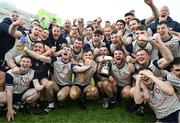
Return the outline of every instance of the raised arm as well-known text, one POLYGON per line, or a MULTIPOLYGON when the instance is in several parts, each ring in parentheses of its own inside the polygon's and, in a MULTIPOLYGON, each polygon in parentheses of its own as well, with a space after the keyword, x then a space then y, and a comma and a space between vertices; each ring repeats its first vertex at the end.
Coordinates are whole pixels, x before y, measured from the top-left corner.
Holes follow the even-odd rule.
POLYGON ((145 3, 150 6, 150 7, 152 11, 153 15, 147 18, 146 17, 145 24, 147 25, 153 21, 154 20, 158 18, 159 18, 159 12, 156 6, 154 5, 153 0, 144 0, 145 3))
POLYGON ((35 59, 39 60, 46 63, 51 63, 51 61, 50 57, 49 57, 42 55, 39 54, 31 50, 26 47, 25 46, 24 50, 26 53, 35 59))
POLYGON ((161 39, 159 34, 156 34, 154 35, 155 39, 154 41, 151 41, 151 44, 156 46, 157 48, 161 53, 163 57, 164 58, 162 58, 158 60, 158 64, 160 68, 164 68, 170 64, 173 60, 174 59, 172 54, 170 50, 170 48, 169 50, 161 39))
POLYGON ((24 25, 25 21, 21 19, 18 19, 18 20, 12 23, 9 27, 9 34, 13 36, 14 38, 18 38, 19 39, 22 35, 22 33, 21 32, 17 30, 18 26, 20 26, 24 25))
POLYGON ((161 54, 161 55, 164 57, 158 60, 158 65, 160 68, 164 68, 170 64, 173 60, 174 59, 172 54, 170 50, 169 48, 168 50, 168 46, 167 48, 164 43, 161 39, 159 34, 154 34, 153 38, 151 38, 144 36, 139 36, 138 39, 141 40, 146 41, 150 43, 159 50, 161 54))
POLYGON ((143 96, 140 86, 140 84, 141 78, 139 74, 136 79, 136 83, 134 89, 134 100, 136 104, 141 104, 144 100, 143 101, 143 96))
POLYGON ((170 96, 172 96, 174 94, 174 90, 171 84, 169 83, 171 82, 167 82, 161 81, 163 80, 157 77, 149 70, 142 70, 144 71, 140 71, 140 75, 141 74, 146 76, 159 86, 160 90, 162 90, 162 91, 170 96))
POLYGON ((91 66, 80 66, 76 65, 73 67, 73 71, 76 73, 80 72, 84 72, 91 68, 91 66))

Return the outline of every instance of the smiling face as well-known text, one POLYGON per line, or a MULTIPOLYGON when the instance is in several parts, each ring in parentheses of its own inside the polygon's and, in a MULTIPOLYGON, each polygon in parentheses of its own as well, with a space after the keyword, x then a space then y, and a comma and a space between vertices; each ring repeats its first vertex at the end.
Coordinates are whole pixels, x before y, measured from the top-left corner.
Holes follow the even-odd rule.
POLYGON ((125 58, 125 53, 121 50, 116 50, 114 53, 114 59, 117 64, 122 64, 124 62, 125 58))
MULTIPOLYGON (((145 30, 137 30, 136 32, 135 30, 135 35, 137 39, 140 37, 138 36, 145 35, 143 36, 148 36, 147 31, 145 30)), ((147 42, 146 41, 138 40, 137 40, 138 45, 142 47, 144 47, 145 46, 147 42)))
POLYGON ((171 68, 171 72, 175 75, 176 75, 176 77, 180 79, 180 64, 176 64, 178 65, 173 65, 172 70, 171 68))
POLYGON ((136 58, 139 64, 143 65, 148 64, 150 59, 150 55, 144 50, 139 50, 141 51, 137 51, 136 55, 137 57, 136 58))
POLYGON ((54 28, 53 26, 52 33, 53 37, 56 41, 60 36, 61 34, 61 30, 60 27, 56 26, 54 28))
POLYGON ((12 22, 14 22, 18 20, 19 18, 19 13, 16 11, 12 11, 10 14, 10 18, 12 22))
POLYGON ((33 51, 37 52, 39 54, 43 54, 45 50, 44 47, 44 43, 43 45, 40 41, 39 43, 35 43, 33 49, 33 51))
POLYGON ((23 56, 20 61, 20 70, 23 72, 27 72, 30 68, 32 65, 31 59, 29 57, 25 57, 23 56))
POLYGON ((166 20, 169 15, 170 15, 169 8, 166 6, 162 6, 164 7, 161 7, 159 12, 160 18, 159 16, 160 20, 166 20))
POLYGON ((167 36, 168 38, 169 34, 169 29, 167 25, 165 24, 159 24, 161 25, 157 25, 157 33, 159 33, 162 40, 164 39, 165 40, 167 36))
POLYGON ((90 59, 88 60, 93 60, 94 58, 93 52, 90 50, 88 51, 83 53, 83 60, 90 59))

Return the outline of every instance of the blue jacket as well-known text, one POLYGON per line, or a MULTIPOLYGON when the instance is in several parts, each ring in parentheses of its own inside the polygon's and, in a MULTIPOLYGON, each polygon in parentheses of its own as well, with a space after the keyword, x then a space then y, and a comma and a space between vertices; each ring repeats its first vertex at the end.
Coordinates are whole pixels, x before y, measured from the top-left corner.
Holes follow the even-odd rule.
MULTIPOLYGON (((11 49, 14 45, 15 41, 15 38, 8 34, 10 33, 8 33, 9 27, 12 23, 10 19, 11 18, 4 18, 2 22, 0 24, 0 60, 4 60, 5 53, 11 49)), ((0 64, 1 66, 1 62, 0 64)))
MULTIPOLYGON (((167 23, 169 27, 172 31, 180 32, 180 23, 179 23, 175 21, 170 17, 168 15, 166 22, 167 20, 167 23)), ((156 19, 156 20, 149 25, 149 26, 154 34, 155 33, 156 33, 157 26, 159 22, 159 19, 156 19)))

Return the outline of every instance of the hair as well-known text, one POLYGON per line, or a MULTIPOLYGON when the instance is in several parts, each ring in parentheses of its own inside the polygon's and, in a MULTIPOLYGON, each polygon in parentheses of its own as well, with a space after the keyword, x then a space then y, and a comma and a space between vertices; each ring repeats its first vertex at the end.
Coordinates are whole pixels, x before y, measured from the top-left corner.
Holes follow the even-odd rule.
POLYGON ((135 54, 138 54, 136 53, 140 51, 144 51, 149 54, 151 53, 146 49, 140 49, 138 50, 137 50, 135 54))
POLYGON ((119 49, 117 49, 113 52, 118 51, 122 51, 125 55, 125 51, 121 48, 119 49))
POLYGON ((119 30, 115 29, 111 32, 111 36, 113 34, 117 34, 119 32, 117 31, 119 30))
POLYGON ((126 25, 124 20, 120 19, 116 21, 116 25, 118 22, 124 23, 122 24, 126 25))
POLYGON ((110 23, 110 21, 108 20, 106 21, 104 22, 106 23, 110 23))
POLYGON ((94 32, 95 35, 103 35, 103 33, 100 29, 96 29, 94 32))
POLYGON ((78 36, 77 39, 77 40, 82 42, 83 44, 83 37, 82 36, 78 36))
POLYGON ((150 70, 152 73, 152 71, 149 67, 145 66, 141 66, 143 67, 140 67, 138 71, 141 72, 139 71, 146 70, 150 70))
POLYGON ((141 24, 141 21, 137 18, 133 18, 129 21, 135 20, 138 24, 141 24))
POLYGON ((89 28, 91 28, 94 32, 94 27, 92 25, 88 25, 86 28, 86 29, 89 28))
POLYGON ((83 52, 83 54, 88 52, 92 52, 93 55, 93 51, 90 49, 84 49, 83 52))
POLYGON ((26 55, 22 55, 21 58, 21 59, 24 58, 29 58, 32 62, 32 59, 29 55, 25 54, 26 55))
POLYGON ((57 21, 56 18, 52 18, 53 21, 57 21))
POLYGON ((38 43, 42 44, 44 49, 45 49, 45 42, 43 41, 36 41, 33 46, 36 46, 34 45, 38 43))
POLYGON ((176 57, 176 59, 175 57, 173 61, 170 65, 172 69, 173 65, 179 65, 180 63, 180 57, 176 57))
POLYGON ((128 12, 124 14, 124 17, 129 16, 133 16, 135 15, 131 12, 128 12))
POLYGON ((136 30, 136 31, 140 30, 141 31, 147 31, 147 28, 145 26, 141 25, 137 27, 136 30))
POLYGON ((10 12, 12 13, 18 13, 18 11, 14 10, 12 11, 10 12))
POLYGON ((165 20, 163 20, 159 22, 158 25, 160 25, 164 24, 168 26, 167 23, 167 21, 165 20))
POLYGON ((31 20, 31 24, 34 22, 38 22, 40 24, 39 20, 35 19, 32 21, 31 20))

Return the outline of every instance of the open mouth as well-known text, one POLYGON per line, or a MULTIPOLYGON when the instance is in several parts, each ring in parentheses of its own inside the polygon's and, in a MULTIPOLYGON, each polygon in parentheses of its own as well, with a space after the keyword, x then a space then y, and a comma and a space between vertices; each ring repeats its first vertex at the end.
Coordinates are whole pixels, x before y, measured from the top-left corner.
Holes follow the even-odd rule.
POLYGON ((161 14, 161 17, 166 17, 166 15, 165 14, 161 14))
POLYGON ((138 61, 142 62, 143 60, 144 62, 144 58, 138 58, 138 61))
POLYGON ((65 53, 64 52, 64 56, 67 56, 69 54, 65 53))

